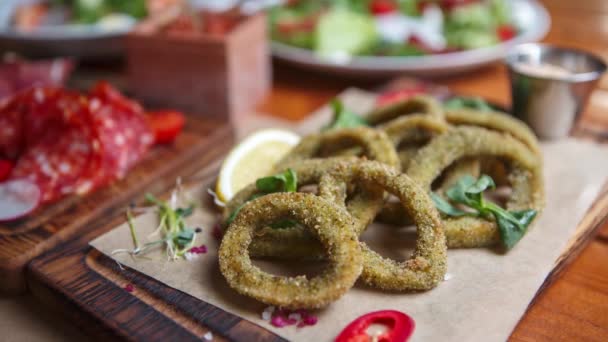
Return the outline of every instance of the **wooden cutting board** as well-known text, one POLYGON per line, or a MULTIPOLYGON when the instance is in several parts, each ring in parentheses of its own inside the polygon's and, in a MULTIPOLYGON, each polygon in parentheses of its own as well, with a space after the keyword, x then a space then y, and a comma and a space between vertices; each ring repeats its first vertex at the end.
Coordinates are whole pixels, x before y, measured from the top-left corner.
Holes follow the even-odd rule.
MULTIPOLYGON (((132 269, 121 270, 114 261, 89 246, 90 241, 124 222, 124 215, 118 214, 99 222, 77 238, 32 261, 28 268, 27 277, 28 284, 34 296, 47 305, 58 309, 68 319, 93 336, 100 339, 113 338, 132 340, 200 340, 205 333, 212 331, 215 341, 228 340, 257 341, 282 341, 282 338, 259 326, 165 285, 132 269), (124 288, 128 284, 133 284, 136 290, 129 294, 124 288)), ((570 244, 563 252, 552 271, 538 291, 530 306, 534 304, 539 295, 558 278, 560 273, 571 263, 602 226, 608 217, 608 184, 602 191, 578 227, 570 244)), ((217 174, 219 164, 211 162, 218 156, 200 155, 209 166, 198 173, 196 179, 200 183, 211 181, 217 174)), ((606 143, 608 127, 601 125, 606 129, 592 132, 580 129, 576 136, 606 143)), ((385 90, 398 89, 408 85, 409 80, 398 79, 381 88, 385 90)), ((462 89, 456 85, 453 90, 469 94, 485 93, 476 89, 462 89)), ((219 143, 216 148, 225 150, 231 147, 231 143, 219 143)), ((433 89, 441 92, 446 89, 433 89)))
POLYGON ((123 179, 83 197, 73 196, 39 209, 24 219, 8 223, 0 224, 0 293, 18 293, 26 291, 25 270, 27 264, 35 257, 67 241, 84 236, 87 232, 94 231, 96 222, 106 222, 118 211, 122 210, 134 197, 147 191, 156 192, 162 191, 172 184, 178 176, 200 169, 210 157, 217 158, 225 151, 220 149, 221 144, 232 140, 232 130, 227 123, 194 117, 189 117, 184 131, 173 145, 154 147, 138 165, 123 179))
MULTIPOLYGON (((202 336, 209 331, 213 333, 214 341, 230 340, 247 341, 282 341, 282 338, 259 326, 172 288, 129 268, 121 270, 116 262, 87 245, 90 240, 115 227, 124 221, 124 215, 120 214, 111 219, 100 223, 75 241, 33 261, 28 269, 28 283, 33 294, 46 305, 60 309, 69 320, 97 338, 122 338, 132 340, 163 340, 200 341, 202 336), (135 291, 130 293, 125 290, 126 284, 134 284, 135 291)), ((536 297, 557 278, 560 272, 577 256, 588 240, 592 238, 608 216, 608 185, 602 191, 578 227, 574 237, 537 293, 536 297)), ((217 174, 219 164, 215 163, 197 175, 197 181, 204 183, 213 181, 217 174)))
MULTIPOLYGON (((94 336, 100 338, 118 338, 134 340, 200 340, 207 332, 212 331, 215 340, 264 341, 278 341, 282 338, 259 326, 167 286, 132 269, 121 270, 113 260, 87 245, 90 240, 115 227, 124 220, 121 214, 100 223, 77 240, 33 261, 28 270, 28 283, 33 294, 47 305, 58 308, 75 324, 94 336), (124 287, 128 284, 133 284, 136 290, 129 294, 124 287)), ((570 245, 564 250, 551 273, 538 291, 535 298, 555 280, 563 269, 572 261, 603 224, 608 214, 608 185, 600 194, 579 225, 570 245)), ((202 183, 214 181, 219 167, 217 162, 197 174, 197 181, 202 183)))

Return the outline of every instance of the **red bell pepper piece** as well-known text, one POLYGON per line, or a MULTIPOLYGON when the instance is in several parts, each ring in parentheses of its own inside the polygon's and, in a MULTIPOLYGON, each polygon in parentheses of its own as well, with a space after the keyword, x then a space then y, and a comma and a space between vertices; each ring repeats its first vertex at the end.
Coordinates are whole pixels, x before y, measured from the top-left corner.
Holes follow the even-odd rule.
POLYGON ((8 179, 11 173, 14 166, 14 164, 11 160, 0 159, 0 182, 4 181, 8 179))
POLYGON ((371 13, 375 15, 381 15, 390 13, 394 12, 398 10, 398 7, 395 1, 389 0, 374 0, 370 3, 369 8, 371 13))
POLYGON ((165 110, 148 113, 148 121, 154 135, 156 144, 167 144, 174 141, 181 131, 185 123, 185 118, 183 114, 179 112, 171 110, 165 110))
POLYGON ((347 326, 338 336, 335 341, 338 342, 355 342, 372 341, 372 336, 367 335, 367 329, 373 324, 382 324, 387 326, 388 330, 380 335, 375 336, 375 341, 384 342, 402 342, 407 341, 414 331, 415 323, 413 319, 407 315, 401 312, 393 310, 384 310, 366 314, 356 319, 347 326))
POLYGON ((380 107, 386 106, 400 101, 408 99, 413 96, 427 93, 427 89, 423 86, 416 86, 414 87, 386 92, 380 95, 377 100, 376 105, 380 107))

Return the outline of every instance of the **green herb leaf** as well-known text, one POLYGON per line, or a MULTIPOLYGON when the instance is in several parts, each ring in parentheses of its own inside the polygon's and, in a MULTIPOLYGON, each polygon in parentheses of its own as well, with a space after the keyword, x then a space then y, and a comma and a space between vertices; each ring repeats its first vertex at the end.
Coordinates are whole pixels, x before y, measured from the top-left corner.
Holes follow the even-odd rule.
POLYGON ((496 185, 492 178, 489 176, 484 174, 479 177, 475 182, 466 189, 466 193, 469 194, 478 194, 482 193, 488 189, 495 189, 496 185))
POLYGON ((458 217, 467 215, 467 212, 461 210, 453 206, 447 201, 440 196, 435 193, 431 193, 431 197, 435 205, 439 211, 449 216, 456 217, 458 217))
POLYGON ((158 205, 159 206, 163 206, 165 203, 156 198, 155 196, 149 193, 146 193, 145 198, 147 202, 158 205))
POLYGON ((180 208, 176 209, 176 213, 178 216, 183 218, 191 216, 194 210, 194 206, 190 206, 186 208, 180 208))
POLYGON ((471 201, 467 192, 467 190, 473 186, 476 182, 475 178, 470 175, 465 175, 460 179, 450 188, 446 192, 446 196, 452 201, 470 206, 474 205, 474 201, 471 201))
POLYGON ((228 226, 233 222, 240 211, 244 206, 246 203, 246 202, 236 208, 230 215, 224 224, 224 226, 228 226))
POLYGON ((477 97, 452 97, 444 103, 444 108, 449 109, 457 110, 458 109, 473 109, 481 111, 493 111, 494 109, 485 101, 481 98, 477 97))
POLYGON ((285 172, 271 176, 258 179, 256 182, 256 186, 258 190, 266 194, 270 193, 281 192, 295 192, 297 189, 297 176, 295 172, 291 169, 287 169, 285 172))
POLYGON ((472 215, 487 218, 494 218, 498 227, 503 245, 508 249, 512 248, 523 236, 526 232, 528 227, 537 215, 537 211, 532 209, 519 211, 514 211, 510 212, 492 202, 485 201, 483 197, 483 192, 489 189, 494 189, 496 186, 492 178, 486 175, 482 175, 478 180, 469 175, 461 178, 456 184, 446 191, 446 196, 455 203, 462 204, 475 210, 472 212, 466 212, 454 207, 453 205, 436 194, 432 193, 432 198, 439 211, 449 216, 456 217, 467 215, 472 215))
POLYGON ((256 181, 256 187, 260 192, 253 195, 244 203, 235 209, 230 215, 224 224, 225 226, 229 226, 234 220, 245 204, 250 201, 267 194, 279 192, 297 192, 298 182, 297 173, 289 167, 285 172, 267 177, 261 178, 256 181))
POLYGON ((323 128, 324 131, 328 130, 344 128, 350 128, 364 126, 370 126, 364 118, 345 109, 342 102, 338 99, 334 99, 331 104, 333 111, 334 116, 333 120, 330 124, 323 128))
POLYGON ((194 238, 195 232, 193 229, 186 229, 184 230, 179 232, 173 239, 175 243, 176 244, 181 248, 183 248, 187 246, 192 242, 194 238))
POLYGON ((509 212, 516 218, 520 225, 524 227, 528 227, 532 221, 536 218, 538 212, 536 210, 532 209, 527 209, 529 210, 513 211, 509 212))

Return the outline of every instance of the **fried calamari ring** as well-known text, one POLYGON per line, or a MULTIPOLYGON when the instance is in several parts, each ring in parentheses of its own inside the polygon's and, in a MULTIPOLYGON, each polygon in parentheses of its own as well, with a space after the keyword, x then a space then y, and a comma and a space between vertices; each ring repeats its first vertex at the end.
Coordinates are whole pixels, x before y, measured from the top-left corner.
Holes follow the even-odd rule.
POLYGON ((447 267, 447 253, 444 232, 439 214, 427 192, 416 182, 406 175, 393 168, 381 163, 369 161, 365 161, 349 166, 342 164, 337 165, 335 169, 323 176, 319 185, 319 195, 333 203, 344 203, 346 196, 346 186, 354 182, 365 182, 383 189, 399 198, 404 209, 412 218, 417 227, 418 238, 415 249, 411 258, 403 262, 399 262, 383 257, 369 248, 365 242, 360 242, 363 255, 363 271, 360 279, 371 286, 387 290, 403 291, 416 290, 427 290, 434 287, 443 280, 447 267))
MULTIPOLYGON (((445 170, 441 184, 437 190, 438 193, 442 194, 464 176, 469 175, 477 178, 480 174, 480 163, 478 158, 467 158, 455 162, 455 163, 445 170)), ((412 225, 412 222, 409 216, 403 209, 402 205, 397 202, 387 202, 376 218, 376 221, 387 224, 402 226, 412 225)))
MULTIPOLYGON (((302 227, 278 228, 264 227, 255 232, 257 237, 250 246, 249 252, 254 257, 313 258, 323 258, 322 247, 315 237, 302 227)), ((384 204, 384 191, 364 184, 355 184, 355 189, 351 192, 346 206, 348 211, 354 219, 354 228, 357 236, 363 232, 374 219, 384 204)), ((336 157, 324 159, 312 159, 294 162, 285 166, 294 170, 298 177, 298 183, 299 187, 318 184, 322 175, 328 172, 338 164, 351 165, 359 162, 361 158, 351 157, 336 157)), ((228 202, 223 212, 223 222, 225 222, 236 209, 240 207, 255 195, 259 193, 255 184, 250 184, 235 195, 232 200, 228 202)))
POLYGON ((530 128, 523 122, 505 113, 495 112, 483 112, 465 109, 457 110, 445 110, 445 120, 450 124, 458 126, 465 125, 477 126, 504 133, 511 135, 522 142, 538 156, 542 156, 537 138, 530 128))
POLYGON ((322 156, 323 149, 329 148, 335 151, 346 148, 356 146, 362 147, 364 155, 369 159, 378 161, 395 167, 399 167, 399 160, 396 151, 387 135, 383 132, 369 127, 357 127, 355 128, 339 129, 310 135, 302 139, 300 143, 290 151, 290 153, 277 164, 277 170, 281 170, 285 169, 285 165, 298 161, 309 159, 322 156))
MULTIPOLYGON (((433 181, 440 175, 443 170, 457 160, 468 157, 489 156, 498 157, 509 162, 512 167, 509 177, 512 189, 512 193, 506 205, 507 210, 535 209, 541 211, 544 205, 544 188, 542 176, 542 162, 536 154, 520 141, 507 134, 503 134, 482 128, 462 126, 454 128, 446 133, 435 138, 416 155, 406 173, 421 183, 423 187, 429 190, 433 181)), ((477 218, 464 217, 444 219, 448 248, 464 248, 490 246, 498 242, 498 229, 495 222, 477 218)))
POLYGON ((396 118, 413 114, 423 114, 439 118, 443 118, 443 109, 440 103, 435 98, 428 96, 419 95, 385 106, 380 107, 373 110, 364 117, 370 125, 375 126, 388 122, 396 118))
MULTIPOLYGON (((448 122, 453 125, 468 125, 477 126, 508 134, 521 141, 531 149, 540 159, 541 153, 538 141, 535 135, 527 125, 518 119, 511 116, 505 113, 497 112, 482 112, 466 109, 459 109, 457 110, 446 110, 445 117, 448 122)), ((500 185, 508 184, 508 171, 505 164, 495 158, 481 158, 481 167, 483 173, 492 174, 495 182, 500 185)))
POLYGON ((443 133, 449 129, 449 125, 441 118, 436 117, 423 114, 413 114, 405 116, 399 117, 377 127, 386 133, 396 148, 406 142, 419 142, 421 139, 428 140, 428 138, 437 134, 443 133))
POLYGON ((443 133, 449 129, 449 127, 442 118, 426 115, 428 114, 413 114, 399 117, 377 127, 384 131, 398 151, 398 156, 402 169, 407 168, 409 161, 417 151, 420 145, 426 144, 433 136, 443 133))
POLYGON ((338 299, 354 285, 362 270, 362 257, 357 237, 352 229, 353 221, 349 214, 342 208, 313 194, 299 193, 276 193, 260 197, 246 204, 226 231, 218 251, 220 270, 230 286, 238 292, 267 304, 291 309, 306 308, 321 308, 338 299), (256 230, 285 217, 298 221, 318 239, 325 249, 329 266, 322 274, 309 279, 305 276, 289 277, 278 276, 266 273, 252 263, 248 253, 244 253, 254 238, 256 230))

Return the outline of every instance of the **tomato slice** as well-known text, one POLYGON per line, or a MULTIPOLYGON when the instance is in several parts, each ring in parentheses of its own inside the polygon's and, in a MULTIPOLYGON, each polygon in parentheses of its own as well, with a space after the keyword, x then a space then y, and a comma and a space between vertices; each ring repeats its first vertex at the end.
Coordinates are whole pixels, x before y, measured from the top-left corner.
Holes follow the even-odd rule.
POLYGON ((148 113, 148 121, 154 135, 156 144, 167 144, 174 141, 181 131, 185 123, 185 118, 183 114, 177 111, 171 110, 165 110, 148 113))
POLYGON ((415 323, 413 319, 404 313, 393 310, 384 310, 369 313, 362 316, 351 322, 338 336, 335 341, 338 342, 360 342, 372 340, 382 342, 403 342, 408 340, 412 334, 415 328, 415 323), (386 326, 388 330, 380 335, 370 336, 367 333, 367 329, 373 324, 381 324, 386 326))
MULTIPOLYGON (((439 3, 441 8, 447 11, 450 11, 458 7, 480 2, 480 0, 441 0, 439 3)), ((431 1, 426 1, 427 3, 431 1)))
POLYGON ((370 3, 369 8, 371 13, 375 15, 381 15, 390 13, 394 12, 398 10, 398 7, 395 1, 389 0, 374 0, 370 3))
POLYGON ((13 162, 9 160, 0 159, 0 182, 4 181, 8 179, 11 173, 14 166, 13 162))
POLYGON ((507 41, 512 39, 517 35, 517 31, 515 27, 511 25, 507 24, 498 27, 496 32, 501 42, 502 41, 507 41))

